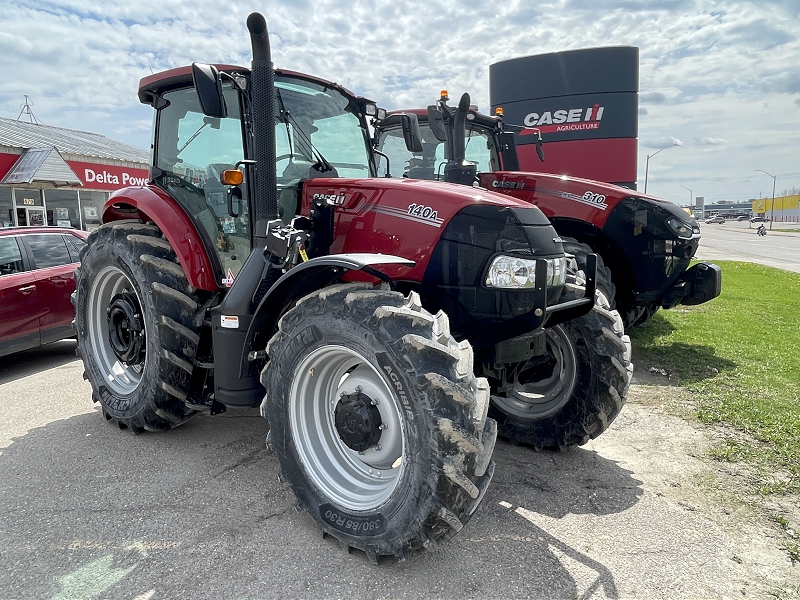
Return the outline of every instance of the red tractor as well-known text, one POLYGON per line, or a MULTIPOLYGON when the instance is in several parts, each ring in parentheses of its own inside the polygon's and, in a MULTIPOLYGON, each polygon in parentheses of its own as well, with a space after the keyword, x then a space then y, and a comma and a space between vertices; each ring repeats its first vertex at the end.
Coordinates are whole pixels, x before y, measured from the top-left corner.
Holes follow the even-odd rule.
MULTIPOLYGON (((491 479, 497 424, 487 416, 490 389, 480 366, 511 362, 543 371, 553 363, 544 359, 546 331, 594 310, 595 256, 588 256, 585 285, 567 272, 562 242, 538 207, 500 194, 434 182, 379 178, 370 124, 379 111, 375 104, 330 81, 272 67, 265 19, 255 12, 247 20, 253 51, 252 67, 195 64, 143 78, 138 97, 156 111, 150 183, 117 191, 103 207, 103 225, 89 236, 76 277, 76 328, 86 376, 106 418, 133 432, 169 430, 202 413, 218 414, 230 406, 259 407, 271 426, 267 440, 298 500, 324 533, 334 535, 345 549, 360 548, 376 563, 382 555, 398 558, 453 536, 471 519, 491 479)), ((605 343, 624 348, 611 316, 605 343)), ((580 387, 580 380, 561 381, 556 371, 544 385, 580 387)), ((626 366, 621 365, 614 386, 627 389, 626 366)), ((548 400, 527 400, 545 414, 548 400)))
MULTIPOLYGON (((671 308, 679 304, 694 305, 708 301, 719 295, 721 288, 721 272, 718 266, 704 262, 688 267, 699 245, 700 231, 695 219, 673 203, 626 188, 602 182, 543 173, 520 172, 514 134, 499 116, 485 116, 469 105, 469 96, 465 94, 459 107, 448 106, 447 93, 443 92, 441 100, 427 109, 394 112, 380 122, 377 137, 378 150, 389 156, 390 164, 404 164, 403 177, 474 184, 537 205, 549 219, 563 240, 566 251, 576 257, 579 266, 584 266, 588 253, 597 253, 599 257, 597 284, 621 315, 626 328, 645 322, 659 308, 671 308)), ((544 160, 540 135, 537 129, 523 128, 519 134, 535 136, 537 153, 544 160)))

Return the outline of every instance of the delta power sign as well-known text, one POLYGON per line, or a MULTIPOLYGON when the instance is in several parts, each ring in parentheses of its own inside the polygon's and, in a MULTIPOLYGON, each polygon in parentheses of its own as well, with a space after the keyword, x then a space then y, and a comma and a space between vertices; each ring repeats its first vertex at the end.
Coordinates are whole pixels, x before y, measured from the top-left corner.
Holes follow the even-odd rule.
POLYGON ((80 180, 85 188, 90 189, 113 191, 124 187, 137 186, 145 186, 150 177, 147 169, 141 169, 72 161, 66 161, 80 180))

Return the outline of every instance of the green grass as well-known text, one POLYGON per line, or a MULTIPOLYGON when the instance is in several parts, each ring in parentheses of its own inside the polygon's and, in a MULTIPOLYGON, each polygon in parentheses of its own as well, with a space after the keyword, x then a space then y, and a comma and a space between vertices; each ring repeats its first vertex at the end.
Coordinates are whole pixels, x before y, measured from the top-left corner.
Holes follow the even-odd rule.
POLYGON ((723 272, 722 294, 717 299, 695 307, 679 307, 658 313, 647 323, 629 332, 633 341, 634 359, 667 370, 673 382, 690 390, 697 400, 697 417, 705 423, 727 425, 744 434, 723 442, 710 450, 713 458, 730 462, 745 461, 755 466, 761 474, 755 490, 759 494, 800 493, 800 275, 749 263, 719 262, 723 272))

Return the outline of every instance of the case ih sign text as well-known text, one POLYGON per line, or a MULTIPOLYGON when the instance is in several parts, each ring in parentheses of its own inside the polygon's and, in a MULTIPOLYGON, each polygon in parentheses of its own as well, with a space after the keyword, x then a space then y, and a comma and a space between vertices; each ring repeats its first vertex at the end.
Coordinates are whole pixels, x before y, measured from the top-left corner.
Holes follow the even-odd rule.
MULTIPOLYGON (((523 120, 526 127, 536 128, 542 133, 575 131, 599 129, 604 109, 605 108, 597 103, 585 109, 579 108, 564 110, 546 111, 541 114, 534 112, 527 114, 523 120)), ((528 129, 520 132, 520 135, 529 135, 536 132, 528 129)))
POLYGON ((149 178, 149 173, 147 169, 141 169, 72 161, 66 161, 81 181, 85 188, 92 189, 113 191, 125 187, 146 185, 149 178))

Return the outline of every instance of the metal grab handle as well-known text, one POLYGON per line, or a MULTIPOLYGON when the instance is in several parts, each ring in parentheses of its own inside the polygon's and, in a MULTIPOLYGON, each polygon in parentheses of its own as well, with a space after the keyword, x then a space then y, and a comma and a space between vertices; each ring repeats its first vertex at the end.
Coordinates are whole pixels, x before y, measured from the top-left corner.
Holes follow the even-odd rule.
POLYGON ((34 285, 29 285, 31 286, 27 286, 19 288, 19 290, 22 294, 27 295, 34 291, 37 287, 34 285))

